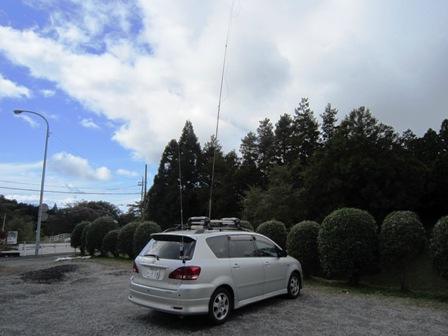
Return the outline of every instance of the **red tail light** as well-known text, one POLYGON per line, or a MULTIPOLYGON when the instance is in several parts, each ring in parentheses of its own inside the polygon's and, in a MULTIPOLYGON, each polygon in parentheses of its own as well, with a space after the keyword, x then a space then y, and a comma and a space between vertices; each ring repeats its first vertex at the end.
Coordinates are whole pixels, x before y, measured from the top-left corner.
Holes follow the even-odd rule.
POLYGON ((185 267, 180 267, 170 273, 169 277, 170 279, 187 280, 196 280, 199 276, 201 269, 199 266, 183 266, 185 267))
POLYGON ((133 272, 138 273, 139 273, 138 267, 137 266, 135 262, 133 264, 133 272))

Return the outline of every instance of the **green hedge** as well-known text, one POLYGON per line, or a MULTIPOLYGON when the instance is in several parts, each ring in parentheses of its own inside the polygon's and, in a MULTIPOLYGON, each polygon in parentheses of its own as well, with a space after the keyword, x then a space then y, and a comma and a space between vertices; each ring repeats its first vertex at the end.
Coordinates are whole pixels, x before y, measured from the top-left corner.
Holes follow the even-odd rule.
POLYGON ((285 248, 286 246, 287 234, 287 230, 285 224, 279 221, 275 220, 270 220, 260 224, 255 231, 268 237, 278 244, 280 247, 285 248))
POLYGON ((118 235, 117 244, 117 248, 119 253, 124 254, 128 254, 129 258, 134 259, 135 257, 134 248, 133 246, 134 234, 136 230, 140 223, 138 222, 131 222, 122 227, 118 235))
POLYGON ((81 248, 82 244, 82 235, 85 227, 91 223, 90 221, 83 221, 81 222, 75 226, 71 234, 71 238, 70 241, 71 247, 76 248, 81 248))
POLYGON ((305 278, 318 274, 320 270, 320 266, 318 246, 318 236, 320 225, 314 221, 302 221, 291 228, 287 237, 286 247, 289 254, 301 262, 305 278))
POLYGON ((116 222, 113 218, 108 216, 104 216, 97 219, 91 223, 88 227, 86 234, 86 249, 90 255, 94 255, 96 251, 100 251, 101 255, 106 254, 102 250, 102 246, 103 240, 107 233, 110 231, 118 228, 118 224, 116 222))
POLYGON ((430 245, 433 259, 433 268, 436 274, 442 278, 448 281, 448 216, 440 218, 434 227, 431 241, 430 245))
POLYGON ((324 272, 331 278, 344 278, 352 285, 358 285, 360 277, 364 275, 373 273, 377 268, 378 240, 378 227, 373 217, 367 212, 363 210, 352 208, 341 208, 328 215, 324 220, 319 231, 318 242, 318 246, 321 264, 324 272))
POLYGON ((425 230, 416 213, 409 211, 396 211, 391 213, 384 219, 379 236, 379 245, 382 265, 387 268, 393 268, 401 272, 400 286, 403 291, 408 290, 408 283, 406 271, 411 261, 423 252, 425 241, 425 230))
POLYGON ((102 247, 102 253, 106 255, 110 252, 114 257, 118 257, 119 255, 117 247, 117 240, 120 230, 121 229, 116 229, 109 231, 105 236, 103 240, 102 247))
POLYGON ((134 233, 133 241, 134 255, 138 255, 141 251, 144 248, 151 238, 150 237, 152 233, 156 233, 161 232, 161 227, 157 223, 150 221, 144 221, 139 224, 134 233))

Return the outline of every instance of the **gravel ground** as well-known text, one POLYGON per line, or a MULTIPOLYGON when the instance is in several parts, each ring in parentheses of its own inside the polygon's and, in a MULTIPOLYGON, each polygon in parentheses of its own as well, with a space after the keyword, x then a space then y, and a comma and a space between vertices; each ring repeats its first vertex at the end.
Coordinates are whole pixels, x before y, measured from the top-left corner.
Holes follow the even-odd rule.
POLYGON ((448 335, 448 304, 428 305, 405 299, 389 298, 331 292, 317 288, 305 287, 297 300, 275 298, 237 310, 225 325, 211 326, 204 317, 192 317, 182 318, 153 311, 134 305, 127 301, 127 284, 132 272, 123 266, 109 266, 85 260, 48 263, 41 265, 0 268, 0 335, 10 336, 43 335, 168 335, 312 335, 420 335, 448 335))

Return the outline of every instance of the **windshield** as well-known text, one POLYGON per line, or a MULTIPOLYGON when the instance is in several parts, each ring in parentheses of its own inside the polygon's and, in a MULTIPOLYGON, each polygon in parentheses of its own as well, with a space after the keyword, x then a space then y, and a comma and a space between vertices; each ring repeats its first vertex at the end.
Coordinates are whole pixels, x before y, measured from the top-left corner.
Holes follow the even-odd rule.
POLYGON ((143 250, 141 255, 146 256, 153 256, 157 258, 166 259, 183 259, 190 260, 193 255, 195 244, 195 240, 189 237, 184 236, 170 235, 153 235, 152 239, 148 244, 143 250))

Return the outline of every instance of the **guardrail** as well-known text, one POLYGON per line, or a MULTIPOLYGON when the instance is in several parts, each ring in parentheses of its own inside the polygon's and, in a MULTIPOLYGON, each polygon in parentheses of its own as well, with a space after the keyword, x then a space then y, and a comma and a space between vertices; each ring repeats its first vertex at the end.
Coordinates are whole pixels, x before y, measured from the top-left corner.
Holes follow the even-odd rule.
POLYGON ((52 243, 57 242, 67 242, 68 238, 69 240, 71 236, 71 233, 64 233, 60 234, 52 236, 49 237, 49 241, 52 243))
MULTIPOLYGON (((46 243, 42 244, 39 244, 39 255, 42 254, 67 253, 72 252, 75 253, 77 250, 70 246, 70 243, 46 243)), ((35 244, 29 244, 23 243, 25 244, 18 244, 17 248, 21 256, 34 255, 36 246, 35 244)))

